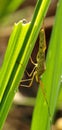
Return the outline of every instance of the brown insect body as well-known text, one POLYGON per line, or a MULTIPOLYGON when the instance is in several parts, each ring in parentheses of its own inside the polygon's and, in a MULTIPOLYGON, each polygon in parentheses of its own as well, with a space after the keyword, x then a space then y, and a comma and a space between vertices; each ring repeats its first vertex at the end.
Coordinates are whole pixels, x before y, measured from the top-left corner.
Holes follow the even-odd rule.
MULTIPOLYGON (((38 63, 34 63, 32 59, 33 58, 29 58, 31 59, 31 63, 34 64, 34 67, 31 73, 29 74, 26 70, 26 72, 28 76, 29 77, 33 77, 31 79, 27 79, 22 81, 23 83, 23 81, 27 81, 31 80, 30 84, 28 86, 31 87, 35 76, 37 82, 40 83, 40 77, 44 72, 46 67, 45 66, 45 54, 46 46, 45 33, 44 29, 42 29, 40 30, 39 39, 39 48, 38 53, 36 58, 37 62, 38 63)), ((27 87, 27 85, 22 85, 26 87, 27 87)))
MULTIPOLYGON (((38 63, 34 63, 32 59, 31 60, 31 61, 35 66, 30 74, 27 72, 28 76, 31 77, 32 75, 32 78, 27 80, 27 81, 31 80, 30 85, 29 83, 29 87, 31 87, 35 76, 37 82, 39 83, 42 89, 43 94, 47 105, 48 107, 49 117, 51 115, 50 112, 47 98, 46 97, 46 96, 43 83, 41 82, 40 77, 44 72, 46 68, 45 63, 45 56, 46 44, 45 33, 44 29, 42 29, 40 30, 39 39, 39 48, 38 53, 36 58, 37 62, 38 63)), ((28 86, 26 85, 25 85, 26 87, 28 86)), ((25 79, 25 81, 26 81, 26 80, 25 79)), ((24 86, 24 85, 23 84, 23 86, 24 86)))
POLYGON ((42 75, 46 68, 45 63, 45 55, 46 45, 45 34, 44 29, 42 29, 40 30, 39 39, 39 49, 36 59, 37 59, 36 70, 35 69, 36 73, 36 81, 38 82, 40 78, 41 74, 42 75))

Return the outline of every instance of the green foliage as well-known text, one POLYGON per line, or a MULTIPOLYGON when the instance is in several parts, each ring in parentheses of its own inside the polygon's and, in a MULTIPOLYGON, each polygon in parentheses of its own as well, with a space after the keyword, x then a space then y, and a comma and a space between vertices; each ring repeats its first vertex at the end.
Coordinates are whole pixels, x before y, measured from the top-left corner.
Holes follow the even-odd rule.
POLYGON ((23 24, 21 20, 18 24, 15 24, 12 34, 10 38, 9 42, 4 59, 2 67, 0 74, 0 130, 2 129, 3 125, 8 113, 13 100, 13 98, 16 92, 20 81, 22 77, 27 64, 32 51, 36 40, 40 29, 41 28, 41 24, 47 11, 47 7, 49 6, 50 0, 47 0, 45 3, 45 0, 41 1, 42 0, 39 0, 37 3, 33 17, 31 23, 23 24))
MULTIPOLYGON (((28 62, 30 56, 33 49, 40 29, 50 3, 50 0, 38 0, 31 23, 30 22, 25 24, 21 21, 18 23, 14 25, 13 31, 9 40, 8 46, 6 52, 3 63, 0 73, 0 130, 2 129, 4 123, 9 111, 15 94, 18 88, 19 83, 22 78, 24 71, 28 62)), ((62 13, 62 1, 60 0, 59 1, 59 2, 57 10, 56 17, 52 34, 48 51, 46 62, 46 70, 42 77, 42 83, 43 83, 46 95, 46 98, 48 102, 48 104, 46 103, 44 95, 40 86, 36 102, 33 118, 31 130, 47 130, 45 129, 49 130, 54 113, 56 105, 57 99, 59 93, 61 77, 62 67, 62 37, 61 35, 62 21, 61 17, 62 13)))
POLYGON ((8 112, 12 102, 14 96, 17 90, 18 85, 20 80, 20 76, 22 73, 22 68, 21 71, 20 70, 21 65, 19 59, 18 55, 20 56, 19 54, 22 47, 23 35, 24 33, 24 37, 28 28, 29 24, 28 23, 25 27, 22 23, 22 22, 19 23, 14 26, 14 29, 10 38, 7 50, 5 56, 4 61, 2 67, 1 74, 3 75, 0 75, 1 82, 0 91, 0 102, 1 100, 0 105, 0 129, 1 129, 3 124, 8 112))

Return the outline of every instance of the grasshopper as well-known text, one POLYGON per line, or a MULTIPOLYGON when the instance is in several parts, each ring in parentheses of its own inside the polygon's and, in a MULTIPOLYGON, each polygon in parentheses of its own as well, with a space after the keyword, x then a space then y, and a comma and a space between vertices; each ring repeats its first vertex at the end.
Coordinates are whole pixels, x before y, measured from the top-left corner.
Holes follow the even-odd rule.
MULTIPOLYGON (((31 63, 34 64, 34 67, 31 73, 29 74, 26 70, 26 72, 28 76, 29 77, 33 77, 30 79, 23 80, 20 82, 23 82, 31 80, 30 84, 28 86, 26 85, 20 85, 26 87, 31 87, 35 76, 37 82, 40 83, 40 77, 44 72, 46 68, 45 63, 45 57, 46 43, 45 33, 44 29, 41 29, 39 35, 39 47, 37 57, 36 56, 37 63, 34 63, 32 59, 33 58, 29 58, 31 59, 31 63)), ((27 23, 27 22, 24 18, 22 21, 24 24, 27 23)))
POLYGON ((30 75, 27 73, 29 77, 30 76, 33 74, 31 82, 29 85, 30 87, 32 84, 35 76, 37 82, 40 82, 40 77, 44 72, 46 68, 45 63, 45 54, 46 46, 45 33, 44 29, 41 29, 39 35, 39 48, 36 59, 37 61, 37 63, 34 63, 33 61, 31 57, 31 61, 33 65, 34 64, 34 66, 35 66, 30 75))
POLYGON ((26 72, 29 77, 33 77, 29 79, 23 80, 20 82, 30 81, 30 84, 28 85, 20 85, 26 87, 31 87, 35 76, 36 80, 36 83, 37 81, 40 85, 42 89, 42 92, 44 96, 46 103, 48 107, 48 112, 50 117, 50 114, 51 116, 48 103, 45 92, 43 84, 41 80, 40 79, 41 76, 44 72, 46 68, 45 61, 45 57, 46 43, 45 33, 44 29, 41 29, 39 35, 39 47, 36 59, 37 61, 37 63, 34 63, 32 59, 33 58, 30 58, 31 62, 34 66, 34 67, 31 73, 29 74, 26 70, 26 72))
POLYGON ((34 66, 34 67, 31 73, 29 74, 26 70, 26 72, 28 76, 28 77, 32 77, 32 78, 20 81, 23 82, 31 80, 30 84, 28 86, 26 85, 22 85, 20 86, 31 87, 35 76, 37 82, 40 83, 40 77, 44 72, 46 68, 45 63, 45 54, 46 46, 45 33, 44 29, 41 29, 39 35, 39 47, 36 59, 37 61, 37 63, 34 63, 32 59, 33 58, 30 58, 31 62, 34 66))

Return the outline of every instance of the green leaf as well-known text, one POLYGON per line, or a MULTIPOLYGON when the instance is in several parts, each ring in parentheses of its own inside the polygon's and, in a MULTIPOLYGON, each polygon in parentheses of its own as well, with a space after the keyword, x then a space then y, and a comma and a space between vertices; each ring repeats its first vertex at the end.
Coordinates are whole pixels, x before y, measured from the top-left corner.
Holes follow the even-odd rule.
POLYGON ((6 86, 8 82, 12 72, 14 66, 19 53, 22 47, 22 42, 24 38, 23 35, 24 33, 24 37, 25 36, 27 28, 28 23, 25 27, 24 25, 23 27, 22 22, 19 22, 19 23, 15 25, 14 30, 10 38, 7 50, 5 55, 4 62, 3 62, 1 74, 2 74, 1 77, 0 84, 1 82, 0 87, 0 102, 2 99, 3 95, 6 88, 6 86), (25 29, 26 27, 26 31, 25 29))

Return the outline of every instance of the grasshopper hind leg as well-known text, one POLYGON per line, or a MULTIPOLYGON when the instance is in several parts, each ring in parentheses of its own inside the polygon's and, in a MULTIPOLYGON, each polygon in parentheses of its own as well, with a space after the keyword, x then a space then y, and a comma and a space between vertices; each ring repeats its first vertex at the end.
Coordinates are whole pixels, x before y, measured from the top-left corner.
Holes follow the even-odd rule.
POLYGON ((23 80, 22 79, 20 83, 25 82, 26 82, 30 81, 29 85, 25 85, 21 84, 20 86, 27 87, 28 87, 28 88, 32 86, 34 78, 36 73, 35 68, 36 70, 36 66, 35 66, 30 74, 29 74, 26 69, 26 72, 29 78, 30 76, 31 78, 23 80))
POLYGON ((46 95, 44 88, 44 86, 42 82, 43 81, 40 81, 40 85, 42 90, 43 95, 47 105, 48 109, 49 116, 50 118, 50 122, 52 122, 51 117, 51 115, 49 105, 46 95))

